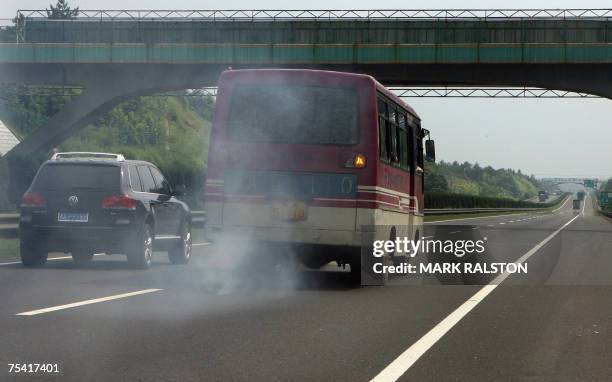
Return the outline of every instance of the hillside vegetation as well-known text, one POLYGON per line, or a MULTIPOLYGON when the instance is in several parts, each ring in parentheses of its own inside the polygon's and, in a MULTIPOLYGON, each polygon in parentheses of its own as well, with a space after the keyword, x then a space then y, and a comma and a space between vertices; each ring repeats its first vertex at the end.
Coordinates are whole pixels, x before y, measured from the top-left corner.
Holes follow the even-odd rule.
POLYGON ((527 176, 518 171, 510 169, 494 169, 490 166, 482 167, 477 164, 452 162, 452 163, 442 161, 438 163, 426 163, 425 186, 427 192, 439 192, 468 195, 492 198, 499 198, 519 200, 528 199, 537 195, 538 189, 538 181, 532 176, 527 176))
MULTIPOLYGON (((129 159, 137 159, 149 161, 158 165, 172 183, 185 185, 187 189, 186 199, 195 207, 201 207, 199 194, 205 174, 207 158, 208 140, 212 116, 213 98, 201 96, 149 96, 136 98, 117 105, 108 113, 61 144, 58 149, 62 151, 97 151, 122 153, 129 159)), ((45 124, 48 119, 70 101, 73 96, 33 94, 25 89, 12 86, 3 86, 0 90, 0 117, 19 137, 23 138, 45 124)), ((21 188, 27 187, 41 163, 49 157, 49 153, 41 153, 35 156, 19 159, 23 162, 20 168, 25 180, 21 188)), ((11 209, 5 205, 0 205, 0 210, 11 209)), ((0 204, 5 204, 4 199, 0 198, 0 204)), ((17 195, 13 195, 12 200, 16 201, 17 195)))

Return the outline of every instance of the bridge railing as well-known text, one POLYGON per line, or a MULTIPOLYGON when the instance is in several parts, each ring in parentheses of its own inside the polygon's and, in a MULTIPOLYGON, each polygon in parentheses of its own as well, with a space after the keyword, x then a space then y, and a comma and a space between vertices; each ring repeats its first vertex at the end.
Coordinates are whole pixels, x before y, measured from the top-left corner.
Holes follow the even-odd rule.
MULTIPOLYGON (((271 9, 249 10, 79 10, 78 19, 184 19, 229 20, 290 20, 294 19, 311 20, 348 19, 348 20, 397 19, 441 20, 450 19, 578 19, 612 18, 612 9, 600 8, 553 9, 541 8, 535 9, 383 9, 361 10, 342 9, 330 10, 277 10, 271 9)), ((47 10, 19 10, 16 16, 25 18, 40 17, 47 18, 47 10)))
MULTIPOLYGON (((573 92, 562 90, 535 88, 531 88, 527 87, 519 88, 508 87, 504 88, 498 87, 389 87, 389 89, 401 98, 436 98, 440 97, 451 98, 602 98, 599 96, 586 93, 573 92)), ((18 94, 23 95, 50 96, 50 97, 63 96, 72 97, 80 94, 82 87, 74 86, 23 86, 18 89, 18 94)), ((147 95, 151 97, 166 97, 170 96, 181 97, 216 97, 217 93, 217 87, 206 87, 195 89, 187 89, 183 91, 177 91, 166 93, 158 93, 147 95)))

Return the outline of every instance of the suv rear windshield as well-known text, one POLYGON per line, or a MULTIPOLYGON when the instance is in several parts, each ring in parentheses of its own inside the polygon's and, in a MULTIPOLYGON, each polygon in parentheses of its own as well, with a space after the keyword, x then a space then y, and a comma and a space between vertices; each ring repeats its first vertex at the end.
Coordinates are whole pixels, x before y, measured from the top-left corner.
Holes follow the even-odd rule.
POLYGON ((115 165, 91 164, 49 164, 42 167, 36 179, 33 189, 38 190, 68 190, 81 189, 86 190, 90 189, 95 190, 119 190, 121 178, 120 167, 115 165))
POLYGON ((331 87, 295 85, 240 85, 235 87, 232 93, 227 131, 229 139, 237 141, 314 144, 330 144, 349 145, 356 144, 359 138, 358 115, 358 98, 356 89, 331 87))

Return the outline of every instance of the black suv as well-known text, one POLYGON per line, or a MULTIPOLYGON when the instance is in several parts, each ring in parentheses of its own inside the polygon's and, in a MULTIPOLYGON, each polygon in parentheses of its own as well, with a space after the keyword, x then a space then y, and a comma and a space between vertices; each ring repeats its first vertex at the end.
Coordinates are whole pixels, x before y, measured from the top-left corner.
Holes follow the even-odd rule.
POLYGON ((148 162, 127 160, 120 154, 90 153, 58 153, 42 165, 28 190, 22 197, 20 222, 19 227, 22 263, 28 268, 45 265, 49 251, 70 253, 77 264, 90 263, 94 253, 126 254, 129 262, 139 268, 149 268, 154 250, 167 250, 171 263, 187 263, 191 256, 191 214, 187 205, 175 198, 173 190, 158 168, 148 162))

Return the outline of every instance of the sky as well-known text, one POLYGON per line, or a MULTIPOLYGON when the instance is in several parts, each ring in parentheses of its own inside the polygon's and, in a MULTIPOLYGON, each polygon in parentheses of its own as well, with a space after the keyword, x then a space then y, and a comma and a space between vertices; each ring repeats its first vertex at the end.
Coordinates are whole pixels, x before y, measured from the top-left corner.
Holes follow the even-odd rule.
MULTIPOLYGON (((511 168, 540 177, 591 177, 612 178, 612 101, 605 99, 554 99, 410 98, 406 101, 415 108, 436 141, 437 160, 478 162, 482 166, 490 165, 496 168, 511 168)), ((476 8, 480 9, 537 8, 612 8, 611 1, 527 1, 523 0, 499 1, 468 0, 459 2, 446 0, 420 1, 380 0, 376 2, 360 0, 343 1, 339 0, 311 0, 304 4, 279 0, 225 0, 221 3, 190 0, 174 0, 169 4, 167 0, 71 0, 70 4, 85 9, 439 9, 476 8)), ((14 17, 17 9, 43 9, 49 6, 50 0, 0 0, 0 19, 14 17)))

